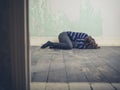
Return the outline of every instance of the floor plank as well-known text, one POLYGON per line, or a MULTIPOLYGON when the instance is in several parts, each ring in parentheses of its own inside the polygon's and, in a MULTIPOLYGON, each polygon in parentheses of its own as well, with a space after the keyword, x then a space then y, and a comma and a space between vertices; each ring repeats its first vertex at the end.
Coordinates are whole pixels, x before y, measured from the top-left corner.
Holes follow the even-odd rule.
POLYGON ((71 90, 91 90, 89 83, 69 83, 70 89, 71 90))
POLYGON ((108 83, 92 83, 92 86, 93 90, 116 90, 108 83))
POLYGON ((118 89, 116 90, 120 90, 120 83, 112 83, 112 85, 116 88, 118 89))
POLYGON ((102 82, 115 83, 119 83, 120 81, 120 64, 119 66, 120 60, 120 47, 102 47, 99 49, 81 49, 63 50, 45 49, 41 49, 38 47, 33 46, 32 48, 31 46, 31 74, 32 82, 67 82, 65 83, 74 82, 102 82))
POLYGON ((87 82, 87 80, 85 76, 84 71, 83 72, 81 64, 79 60, 76 56, 68 55, 65 54, 67 53, 63 53, 64 58, 65 62, 67 75, 68 79, 68 82, 80 82, 84 81, 87 82))
POLYGON ((38 83, 34 82, 33 84, 33 81, 30 85, 30 90, 45 90, 46 83, 38 83))
POLYGON ((66 83, 47 83, 46 88, 45 90, 68 90, 68 84, 66 83))
POLYGON ((48 80, 48 82, 66 82, 67 81, 65 69, 64 70, 65 66, 64 63, 52 63, 51 66, 49 73, 48 80))
MULTIPOLYGON (((110 82, 120 82, 120 73, 115 70, 111 65, 106 62, 107 61, 110 59, 107 59, 103 57, 102 58, 98 56, 98 57, 99 58, 95 59, 99 61, 99 63, 93 61, 95 60, 91 60, 94 64, 96 67, 102 74, 103 75, 105 76, 105 80, 106 79, 110 82)), ((97 56, 97 55, 95 52, 96 56, 97 56)), ((112 63, 110 61, 108 62, 112 63)), ((113 58, 113 60, 114 60, 114 59, 113 58)), ((115 64, 114 63, 114 65, 115 65, 115 64)))
POLYGON ((89 84, 91 83, 85 82, 75 82, 65 83, 61 82, 63 83, 59 82, 53 83, 49 83, 43 82, 45 83, 37 82, 32 82, 30 85, 30 90, 120 90, 120 83, 100 83, 102 82, 98 83, 94 83, 96 82, 89 84))

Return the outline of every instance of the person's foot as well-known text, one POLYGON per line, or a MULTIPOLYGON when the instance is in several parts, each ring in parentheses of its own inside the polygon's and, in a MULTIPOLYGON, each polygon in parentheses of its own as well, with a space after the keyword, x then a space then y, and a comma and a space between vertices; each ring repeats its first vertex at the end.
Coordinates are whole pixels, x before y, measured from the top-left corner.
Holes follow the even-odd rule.
POLYGON ((42 50, 44 48, 46 48, 52 43, 49 41, 47 42, 41 46, 42 50))

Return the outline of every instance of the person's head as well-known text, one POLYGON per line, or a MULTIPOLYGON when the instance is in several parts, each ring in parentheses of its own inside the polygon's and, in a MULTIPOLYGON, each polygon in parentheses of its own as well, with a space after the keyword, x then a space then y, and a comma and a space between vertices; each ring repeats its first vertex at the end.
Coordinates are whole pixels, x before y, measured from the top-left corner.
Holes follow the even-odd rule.
POLYGON ((98 45, 98 43, 97 45, 93 37, 89 36, 88 35, 85 39, 85 42, 89 44, 89 48, 94 48, 95 49, 100 48, 98 45))

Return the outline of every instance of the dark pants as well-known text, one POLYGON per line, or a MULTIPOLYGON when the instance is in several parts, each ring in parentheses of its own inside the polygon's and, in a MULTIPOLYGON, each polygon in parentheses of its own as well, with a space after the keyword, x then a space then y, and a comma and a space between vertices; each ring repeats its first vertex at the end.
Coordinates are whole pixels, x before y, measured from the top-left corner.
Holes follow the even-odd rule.
POLYGON ((64 32, 60 33, 58 37, 59 41, 59 43, 56 43, 52 42, 52 47, 51 45, 52 48, 63 49, 72 49, 73 48, 73 44, 68 35, 67 32, 64 32))

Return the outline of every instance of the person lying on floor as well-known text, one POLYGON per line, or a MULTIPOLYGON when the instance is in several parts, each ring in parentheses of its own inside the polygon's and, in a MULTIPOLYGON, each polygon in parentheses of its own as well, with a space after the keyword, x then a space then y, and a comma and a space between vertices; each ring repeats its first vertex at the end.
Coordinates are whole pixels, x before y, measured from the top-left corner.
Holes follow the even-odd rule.
POLYGON ((57 44, 57 42, 53 42, 49 41, 42 45, 41 48, 43 49, 48 47, 52 49, 70 49, 74 48, 83 49, 96 49, 100 48, 94 39, 95 38, 93 38, 87 34, 86 33, 78 32, 67 31, 65 32, 60 33, 58 37, 59 41, 57 44))

